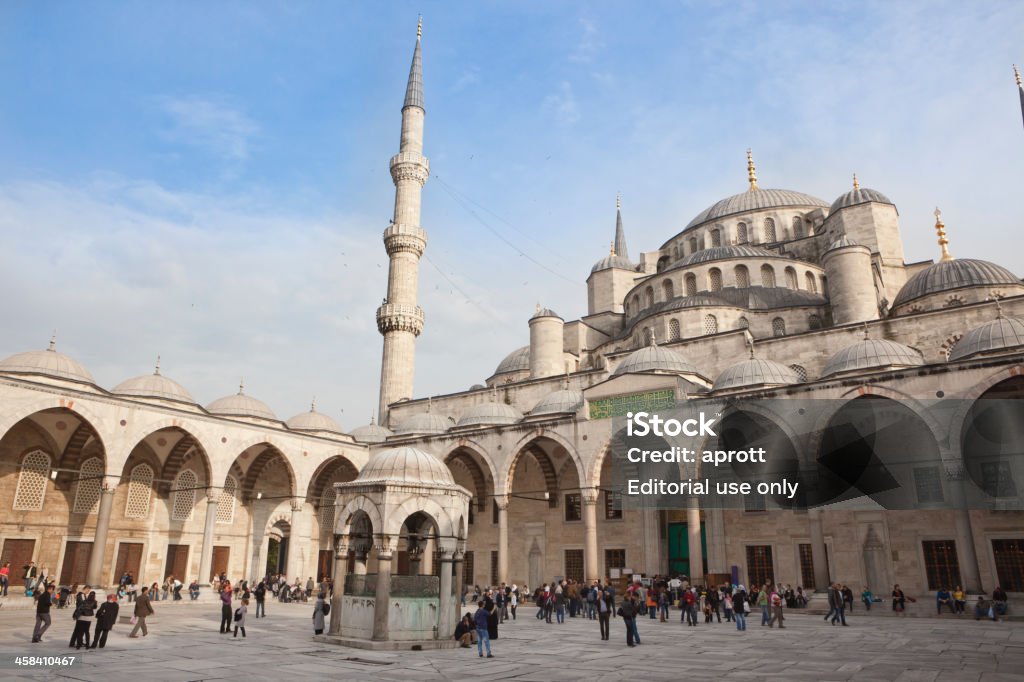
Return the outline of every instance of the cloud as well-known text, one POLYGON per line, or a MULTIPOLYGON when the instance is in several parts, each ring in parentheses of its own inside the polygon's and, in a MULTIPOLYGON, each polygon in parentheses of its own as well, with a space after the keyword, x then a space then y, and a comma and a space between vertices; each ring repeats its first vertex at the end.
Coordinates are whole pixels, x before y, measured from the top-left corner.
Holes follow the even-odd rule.
POLYGON ((227 162, 240 163, 249 159, 252 139, 260 132, 259 126, 243 112, 215 99, 191 95, 182 97, 160 96, 156 101, 161 111, 168 116, 171 124, 160 133, 167 140, 203 149, 227 162))
POLYGON ((562 81, 556 91, 543 99, 542 110, 553 115, 560 124, 570 126, 579 121, 581 115, 572 86, 568 81, 562 81))
POLYGON ((582 35, 574 50, 569 57, 570 61, 578 63, 588 63, 592 61, 596 54, 605 44, 599 40, 599 34, 596 23, 592 18, 586 17, 581 17, 579 23, 582 29, 582 35))
POLYGON ((480 82, 480 68, 477 66, 471 66, 466 69, 463 72, 455 82, 451 89, 451 92, 459 92, 480 82))

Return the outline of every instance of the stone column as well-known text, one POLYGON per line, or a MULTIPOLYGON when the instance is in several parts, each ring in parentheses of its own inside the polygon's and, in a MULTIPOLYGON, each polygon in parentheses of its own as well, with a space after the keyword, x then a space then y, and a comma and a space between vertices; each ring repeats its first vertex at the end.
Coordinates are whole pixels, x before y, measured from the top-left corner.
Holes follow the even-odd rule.
POLYGON ((826 549, 822 525, 822 509, 814 508, 808 511, 809 527, 811 541, 812 559, 815 583, 815 592, 827 593, 830 580, 826 549))
MULTIPOLYGON (((207 500, 204 530, 200 559, 199 574, 198 578, 200 585, 205 587, 210 585, 210 576, 212 565, 212 557, 218 498, 212 489, 208 489, 207 494, 207 500)), ((252 581, 257 580, 256 576, 251 576, 252 581)))
POLYGON ((954 515, 955 537, 963 590, 967 593, 981 593, 981 585, 979 568, 969 510, 967 509, 964 491, 964 470, 961 462, 946 464, 946 475, 954 509, 954 515))
POLYGON ((709 573, 729 573, 729 568, 726 558, 727 535, 725 531, 724 513, 721 507, 715 505, 715 508, 706 510, 705 528, 707 540, 707 555, 709 573))
POLYGON ((367 572, 368 552, 366 548, 358 545, 353 547, 354 553, 353 578, 352 595, 362 595, 365 585, 365 579, 367 572))
POLYGON ((509 576, 508 561, 509 557, 508 516, 509 496, 495 496, 495 502, 498 507, 498 581, 501 582, 509 583, 509 576))
POLYGON ((286 562, 286 574, 291 584, 297 576, 304 587, 308 575, 307 566, 308 553, 311 545, 310 538, 311 514, 307 507, 301 499, 292 500, 289 538, 286 562))
POLYGON ((444 639, 450 637, 454 630, 452 622, 453 613, 452 604, 452 577, 453 555, 447 548, 438 546, 437 551, 440 570, 438 625, 438 639, 444 639))
POLYGON ((409 571, 410 575, 421 575, 421 563, 423 558, 422 554, 423 550, 422 543, 414 536, 410 536, 407 541, 407 547, 409 566, 409 571))
POLYGON ((372 639, 376 641, 385 641, 389 639, 389 617, 393 548, 391 538, 385 538, 377 547, 377 563, 378 567, 375 597, 374 614, 372 639))
POLYGON ((347 570, 348 558, 348 536, 338 535, 335 545, 334 568, 333 578, 334 585, 333 594, 330 601, 331 607, 329 630, 330 635, 339 635, 341 631, 341 615, 347 570))
POLYGON ((601 576, 600 565, 598 559, 597 524, 597 504, 599 496, 599 489, 595 488, 581 489, 583 510, 584 532, 584 575, 588 585, 595 580, 599 580, 601 576))
POLYGON ((456 621, 461 620, 462 614, 463 569, 464 563, 464 552, 460 550, 453 553, 453 562, 452 566, 454 573, 454 583, 453 590, 455 598, 455 613, 456 621))
MULTIPOLYGON (((101 587, 103 582, 103 562, 108 536, 110 517, 115 489, 103 487, 101 491, 94 539, 89 559, 86 582, 93 587, 101 587)), ((104 478, 103 485, 107 483, 104 478)))
POLYGON ((690 579, 691 584, 704 584, 703 555, 703 549, 701 539, 701 520, 699 499, 695 496, 691 496, 687 502, 687 524, 689 551, 690 579))

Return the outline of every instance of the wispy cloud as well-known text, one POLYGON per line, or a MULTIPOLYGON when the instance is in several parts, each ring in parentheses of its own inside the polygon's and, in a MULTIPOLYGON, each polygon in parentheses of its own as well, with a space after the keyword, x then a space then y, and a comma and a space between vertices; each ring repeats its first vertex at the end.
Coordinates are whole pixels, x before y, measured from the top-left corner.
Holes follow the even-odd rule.
POLYGON ((573 125, 580 120, 580 110, 571 84, 567 81, 562 81, 556 91, 545 97, 542 104, 542 109, 554 116, 558 123, 569 126, 573 125))
POLYGON ((161 96, 156 100, 159 107, 168 118, 170 125, 160 132, 167 140, 204 149, 225 161, 239 164, 249 158, 252 140, 260 131, 258 124, 242 111, 214 98, 190 95, 182 97, 161 96))
POLYGON ((582 32, 579 40, 569 57, 570 61, 580 63, 588 63, 592 61, 598 52, 604 45, 600 38, 596 22, 591 17, 581 17, 579 23, 582 32))
POLYGON ((480 68, 476 66, 470 66, 464 70, 455 82, 451 89, 452 92, 458 92, 472 86, 480 83, 480 68))

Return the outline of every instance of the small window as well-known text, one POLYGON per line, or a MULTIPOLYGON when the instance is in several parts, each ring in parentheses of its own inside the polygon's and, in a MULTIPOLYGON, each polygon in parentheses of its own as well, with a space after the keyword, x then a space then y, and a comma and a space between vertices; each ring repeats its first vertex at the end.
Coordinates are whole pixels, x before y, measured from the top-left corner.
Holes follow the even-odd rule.
POLYGON ((626 549, 605 549, 605 576, 610 576, 613 569, 621 569, 626 567, 626 549))
POLYGON ((492 524, 497 525, 499 524, 499 509, 498 505, 496 501, 492 501, 492 524))
POLYGON ((85 461, 80 468, 73 509, 75 513, 88 514, 96 511, 101 493, 104 470, 102 461, 96 456, 85 461))
MULTIPOLYGON (((331 483, 325 486, 320 499, 320 521, 322 529, 332 529, 333 532, 336 510, 335 506, 336 496, 336 491, 331 483)), ((470 518, 472 518, 473 501, 469 504, 470 514, 470 518)))
POLYGON ((787 267, 785 270, 787 285, 788 288, 794 290, 798 290, 799 288, 798 278, 795 269, 791 267, 787 267))
POLYGON ((918 503, 925 503, 942 502, 944 498, 939 467, 933 466, 931 467, 914 467, 913 474, 917 499, 918 503))
POLYGON ((690 237, 689 242, 690 254, 696 253, 698 250, 698 243, 696 237, 690 237))
POLYGON ((748 288, 750 285, 750 278, 748 268, 743 265, 739 265, 734 268, 734 274, 736 282, 736 286, 739 288, 748 288))
POLYGON ((777 241, 776 228, 775 221, 770 217, 765 219, 763 225, 763 243, 772 243, 777 241))
POLYGON ((744 244, 748 243, 748 228, 746 223, 740 222, 737 227, 737 244, 744 244))
POLYGON ((981 464, 982 489, 989 495, 995 497, 1015 497, 1017 493, 1009 462, 1002 460, 993 462, 985 462, 981 464))
POLYGON ((772 550, 771 545, 753 545, 746 547, 746 552, 749 587, 752 592, 767 583, 774 584, 774 572, 772 550))
POLYGON ((812 545, 808 543, 799 545, 799 556, 802 587, 806 590, 812 590, 816 589, 816 585, 814 576, 812 545))
POLYGON ((770 265, 766 264, 762 266, 761 271, 762 286, 766 288, 774 288, 776 285, 774 268, 770 265))
POLYGON ((737 322, 737 329, 749 329, 749 320, 745 316, 741 316, 737 322))
POLYGON ((237 481, 232 475, 228 475, 225 480, 224 486, 218 498, 216 514, 216 524, 232 524, 233 520, 237 487, 237 481))
POLYGON ((712 247, 721 247, 722 245, 721 232, 718 228, 711 231, 711 241, 712 247))
POLYGON ((653 287, 648 286, 645 290, 645 304, 646 308, 650 308, 654 306, 655 300, 653 287))
POLYGON ((928 589, 934 591, 942 588, 949 589, 962 584, 955 541, 951 540, 922 541, 924 555, 928 589))
POLYGON ((125 512, 125 517, 138 519, 147 517, 149 513, 150 502, 154 475, 153 469, 148 464, 140 464, 133 468, 130 477, 125 512))
POLYGON ((718 325, 717 318, 713 315, 705 315, 703 324, 705 335, 712 335, 718 333, 718 325))
POLYGON ((584 559, 584 551, 581 549, 564 549, 565 563, 565 570, 564 575, 566 579, 574 581, 578 583, 582 583, 584 579, 584 571, 583 567, 584 559))
POLYGON ((651 345, 653 338, 653 334, 651 328, 645 327, 643 330, 643 341, 644 345, 651 345))
POLYGON ((569 522, 582 520, 582 499, 580 493, 569 493, 564 496, 565 502, 565 521, 569 522))
POLYGON ((804 237, 804 227, 802 218, 799 216, 794 216, 792 222, 793 236, 797 239, 804 237))
POLYGON ((812 314, 808 316, 808 326, 810 330, 818 330, 822 328, 822 321, 820 316, 816 314, 812 314))
POLYGON ((1024 592, 1024 539, 993 539, 992 543, 998 583, 1006 592, 1024 592))
POLYGON ((817 293, 817 288, 815 275, 809 271, 805 273, 805 286, 808 291, 812 293, 817 293))
POLYGON ((801 383, 807 382, 808 378, 808 374, 806 368, 800 365, 790 365, 789 367, 796 373, 799 378, 801 383))
POLYGON ((669 332, 668 336, 670 341, 675 341, 680 340, 681 336, 681 327, 680 323, 678 319, 670 319, 669 324, 669 332))
POLYGON ((958 296, 952 296, 943 304, 943 308, 951 308, 960 307, 964 305, 964 300, 958 296))
POLYGON ((672 300, 674 297, 673 284, 672 280, 665 279, 662 284, 662 290, 663 300, 668 301, 672 300))
POLYGON ((754 513, 767 511, 767 502, 766 495, 753 492, 744 496, 744 511, 754 513))
POLYGON ((696 278, 694 274, 690 273, 684 277, 686 296, 695 296, 697 292, 696 278))
POLYGON ((779 337, 780 336, 784 336, 786 333, 785 321, 781 317, 777 317, 772 320, 772 324, 773 336, 779 337))
POLYGON ((722 287, 722 272, 717 268, 713 268, 709 270, 709 289, 714 292, 721 291, 722 287))
POLYGON ((611 490, 604 490, 604 499, 605 519, 610 520, 622 519, 621 494, 611 490))
POLYGON ((172 521, 186 521, 192 518, 195 503, 196 489, 198 485, 197 475, 191 470, 187 469, 179 473, 174 484, 175 491, 172 504, 171 517, 172 521))

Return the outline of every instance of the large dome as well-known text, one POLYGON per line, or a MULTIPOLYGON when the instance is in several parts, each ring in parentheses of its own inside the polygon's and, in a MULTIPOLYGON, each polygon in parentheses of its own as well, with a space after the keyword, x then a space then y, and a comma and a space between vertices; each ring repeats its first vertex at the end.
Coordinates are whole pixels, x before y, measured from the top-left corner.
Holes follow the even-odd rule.
POLYGON ((516 371, 528 370, 530 358, 530 346, 525 346, 515 350, 506 356, 498 366, 494 373, 496 375, 516 371))
POLYGON ((620 375, 632 373, 651 372, 682 373, 696 373, 696 368, 688 362, 677 352, 653 344, 632 352, 614 371, 612 375, 620 375))
POLYGON ((220 398, 209 404, 206 408, 210 413, 222 416, 243 417, 251 417, 278 421, 277 417, 267 405, 259 400, 244 394, 241 386, 238 393, 220 398))
POLYGON ((892 201, 882 193, 872 189, 866 188, 862 188, 858 187, 847 192, 838 197, 832 204, 829 209, 829 214, 831 215, 844 208, 865 203, 873 202, 893 205, 892 201))
POLYGON ((68 380, 95 384, 93 377, 81 363, 55 350, 55 343, 52 339, 48 349, 18 353, 0 361, 0 372, 24 374, 33 374, 68 380))
POLYGON ((672 264, 669 269, 673 269, 713 261, 738 258, 763 258, 767 257, 774 258, 780 258, 779 254, 748 245, 739 245, 737 246, 729 246, 713 247, 698 251, 672 264))
POLYGON ((1019 278, 1006 268, 988 261, 972 259, 955 259, 937 262, 912 276, 900 290, 893 304, 894 308, 929 295, 966 287, 1008 285, 1017 285, 1021 283, 1019 278))
POLYGON ((726 369, 715 381, 713 387, 715 391, 731 389, 790 385, 800 383, 800 378, 794 370, 777 362, 756 358, 752 358, 726 369))
POLYGON ((385 427, 377 424, 372 419, 370 424, 364 425, 354 429, 349 433, 355 440, 365 443, 382 443, 389 437, 394 435, 392 431, 385 427))
POLYGON ((969 358, 980 355, 1024 347, 1024 321, 1016 318, 1001 317, 970 330, 958 341, 949 354, 949 361, 955 361, 969 358))
POLYGON ((371 457, 356 479, 360 483, 381 481, 451 485, 455 484, 452 474, 442 461, 426 452, 412 447, 400 447, 383 451, 371 457))
POLYGON ((758 189, 743 192, 721 200, 706 209, 696 216, 684 229, 689 229, 731 215, 772 208, 793 207, 809 208, 814 207, 828 208, 828 203, 818 198, 803 193, 782 189, 758 189))
POLYGON ((315 411, 315 404, 309 411, 301 413, 289 419, 285 422, 287 427, 293 430, 302 431, 321 431, 342 434, 342 430, 335 420, 328 416, 315 411))
POLYGON ((582 393, 569 389, 563 389, 550 393, 539 401, 530 412, 531 415, 539 415, 569 413, 575 413, 582 407, 584 400, 582 393))
POLYGON ((522 418, 521 413, 513 407, 499 402, 487 402, 469 407, 461 416, 458 421, 457 426, 497 425, 514 424, 522 418))
POLYGON ((160 374, 159 364, 153 374, 139 376, 125 380, 111 390, 114 394, 144 398, 152 398, 184 402, 195 404, 194 398, 182 385, 160 374))
POLYGON ((444 433, 449 428, 450 424, 446 418, 429 412, 425 412, 413 415, 399 422, 395 428, 394 433, 397 435, 432 435, 444 433))
POLYGON ((920 352, 907 346, 888 340, 864 339, 845 348, 831 357, 822 373, 822 377, 828 377, 836 374, 877 369, 921 366, 924 362, 920 352))

